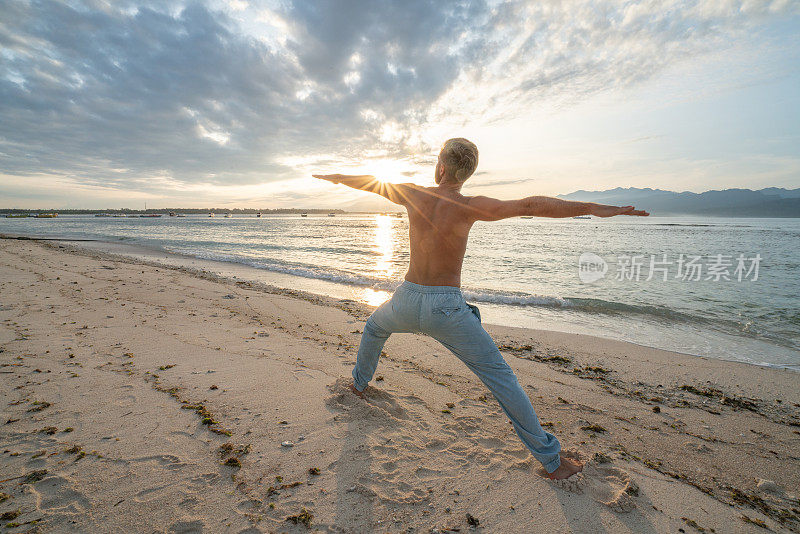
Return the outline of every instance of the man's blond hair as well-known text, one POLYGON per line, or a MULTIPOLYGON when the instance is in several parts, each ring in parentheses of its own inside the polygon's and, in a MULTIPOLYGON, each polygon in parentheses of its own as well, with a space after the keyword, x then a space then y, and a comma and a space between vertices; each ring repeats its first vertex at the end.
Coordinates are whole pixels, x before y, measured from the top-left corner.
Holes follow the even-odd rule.
POLYGON ((478 162, 478 150, 476 145, 468 140, 463 138, 453 138, 448 140, 444 143, 440 152, 440 157, 445 169, 445 176, 458 182, 464 182, 475 172, 478 162))

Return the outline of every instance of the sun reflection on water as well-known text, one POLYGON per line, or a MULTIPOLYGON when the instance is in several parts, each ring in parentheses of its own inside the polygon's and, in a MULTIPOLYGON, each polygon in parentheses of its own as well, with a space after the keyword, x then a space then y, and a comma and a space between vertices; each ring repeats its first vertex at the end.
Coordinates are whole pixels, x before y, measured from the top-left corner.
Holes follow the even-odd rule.
MULTIPOLYGON (((376 276, 383 279, 393 279, 396 272, 396 268, 394 263, 395 247, 395 239, 393 229, 393 222, 391 217, 384 215, 375 215, 375 228, 373 248, 379 255, 373 269, 376 276)), ((360 295, 361 300, 370 305, 376 306, 381 304, 389 298, 390 292, 369 288, 365 288, 360 295)))
POLYGON ((394 275, 395 269, 393 262, 394 252, 394 237, 392 227, 392 221, 391 217, 383 215, 375 215, 375 239, 374 237, 375 248, 380 255, 375 267, 375 273, 383 278, 390 279, 394 275))

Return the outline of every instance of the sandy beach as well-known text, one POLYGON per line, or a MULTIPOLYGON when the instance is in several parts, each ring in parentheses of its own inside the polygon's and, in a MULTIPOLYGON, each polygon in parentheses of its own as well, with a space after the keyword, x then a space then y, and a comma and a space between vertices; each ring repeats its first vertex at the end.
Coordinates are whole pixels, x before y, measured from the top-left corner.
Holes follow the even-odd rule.
POLYGON ((573 532, 800 532, 800 373, 685 355, 596 337, 487 325, 543 421, 567 448, 589 462, 579 482, 557 485, 540 477, 536 463, 518 439, 493 397, 459 360, 430 338, 408 334, 392 336, 364 401, 346 391, 360 336, 370 309, 356 303, 87 251, 67 242, 5 239, 0 241, 0 374, 2 389, 0 513, 7 532, 573 532))

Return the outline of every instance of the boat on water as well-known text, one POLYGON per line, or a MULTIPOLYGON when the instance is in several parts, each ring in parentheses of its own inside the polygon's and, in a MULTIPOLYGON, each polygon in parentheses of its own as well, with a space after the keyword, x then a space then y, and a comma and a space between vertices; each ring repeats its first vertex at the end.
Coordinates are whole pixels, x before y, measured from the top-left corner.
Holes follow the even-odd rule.
POLYGON ((6 213, 5 218, 26 218, 30 216, 27 214, 7 214, 6 213))
POLYGON ((139 215, 139 217, 144 218, 158 218, 162 217, 162 214, 157 214, 153 213, 155 214, 143 214, 139 215))
POLYGON ((180 213, 176 215, 176 217, 181 218, 181 217, 185 217, 187 215, 180 213))
POLYGON ((58 217, 58 213, 52 212, 54 213, 40 213, 36 215, 36 218, 56 218, 58 217))
POLYGON ((327 216, 330 217, 334 217, 337 216, 333 213, 328 213, 327 216))
POLYGON ((307 217, 308 215, 307 213, 303 213, 302 212, 301 217, 307 217))
POLYGON ((171 217, 175 217, 177 214, 174 212, 169 212, 169 216, 171 217))
POLYGON ((231 218, 231 214, 229 213, 227 213, 223 216, 226 218, 231 218))
POLYGON ((587 216, 574 216, 573 219, 591 219, 591 216, 585 215, 587 216))
POLYGON ((208 216, 209 217, 213 217, 215 216, 213 212, 210 212, 208 216))
POLYGON ((534 217, 532 216, 522 216, 519 218, 524 219, 531 219, 534 217))
POLYGON ((259 211, 256 215, 256 217, 260 218, 262 215, 261 211, 260 213, 259 211))
POLYGON ((98 213, 93 216, 97 217, 110 217, 111 215, 107 213, 98 213))

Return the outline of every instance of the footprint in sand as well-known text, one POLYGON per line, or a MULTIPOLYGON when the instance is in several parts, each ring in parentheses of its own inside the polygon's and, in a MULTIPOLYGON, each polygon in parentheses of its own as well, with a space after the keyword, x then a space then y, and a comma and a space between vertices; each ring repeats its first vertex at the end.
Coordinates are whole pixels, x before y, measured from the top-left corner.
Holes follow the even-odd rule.
POLYGON ((340 410, 359 409, 367 409, 366 415, 380 418, 380 415, 387 415, 395 419, 405 420, 409 419, 407 412, 395 399, 391 394, 368 385, 365 390, 363 399, 357 397, 350 389, 351 380, 346 378, 340 378, 328 387, 332 394, 326 399, 327 404, 340 410))
POLYGON ((163 495, 160 495, 164 489, 169 488, 172 484, 164 484, 162 485, 158 485, 141 490, 134 495, 133 500, 136 502, 145 503, 161 497, 163 495))
POLYGON ((414 472, 415 476, 421 479, 425 480, 436 479, 440 478, 442 472, 439 470, 427 468, 422 466, 417 468, 414 472))
POLYGON ((37 508, 49 514, 61 514, 74 515, 83 513, 90 508, 90 502, 86 496, 76 488, 73 480, 56 475, 45 478, 31 488, 36 496, 37 508))
POLYGON ((635 508, 636 504, 632 496, 638 495, 639 489, 627 471, 615 467, 610 463, 602 463, 595 458, 588 460, 575 450, 564 450, 561 455, 582 461, 584 465, 583 471, 563 480, 551 481, 555 486, 574 493, 588 493, 595 501, 605 505, 618 513, 627 513, 635 508))
POLYGON ((400 398, 409 403, 415 404, 421 407, 428 407, 424 400, 420 397, 413 394, 401 395, 400 398))
POLYGON ((181 520, 170 525, 168 531, 171 534, 200 534, 203 532, 205 524, 202 520, 181 520))

